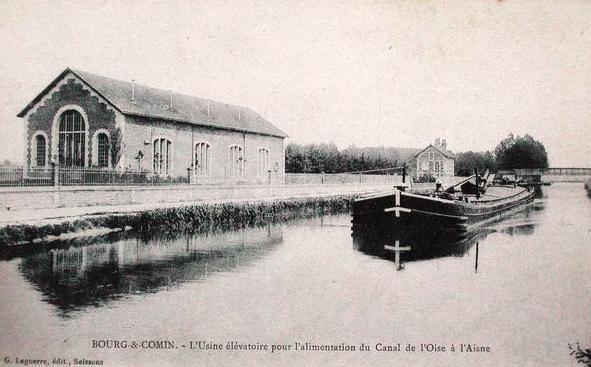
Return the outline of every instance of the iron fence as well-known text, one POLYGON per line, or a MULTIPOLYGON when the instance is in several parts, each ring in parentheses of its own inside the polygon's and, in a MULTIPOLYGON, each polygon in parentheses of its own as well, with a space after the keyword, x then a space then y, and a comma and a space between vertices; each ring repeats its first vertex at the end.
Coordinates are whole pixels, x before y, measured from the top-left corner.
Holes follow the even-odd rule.
POLYGON ((178 177, 162 176, 143 171, 119 171, 111 169, 105 169, 78 167, 64 167, 55 166, 51 167, 33 168, 26 169, 22 167, 0 167, 0 187, 17 187, 22 186, 26 187, 37 186, 104 186, 127 185, 157 185, 186 184, 190 181, 188 177, 178 177))
POLYGON ((53 181, 52 170, 49 168, 36 168, 26 169, 22 167, 0 167, 0 187, 5 186, 3 187, 32 186, 53 186, 53 181))
POLYGON ((315 173, 287 173, 283 175, 261 177, 246 179, 224 177, 198 176, 187 170, 187 175, 175 177, 155 174, 147 171, 123 171, 108 169, 77 167, 61 167, 56 165, 49 167, 26 168, 20 167, 0 167, 0 187, 63 186, 147 186, 185 184, 208 185, 288 185, 373 184, 402 183, 402 175, 393 174, 341 173, 334 174, 315 173))

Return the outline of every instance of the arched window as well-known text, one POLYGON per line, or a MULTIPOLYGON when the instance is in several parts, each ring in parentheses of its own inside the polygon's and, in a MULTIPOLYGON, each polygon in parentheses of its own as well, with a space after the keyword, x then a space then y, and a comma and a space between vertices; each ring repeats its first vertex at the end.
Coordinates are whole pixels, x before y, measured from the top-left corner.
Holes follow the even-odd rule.
POLYGON ((46 155, 47 143, 45 137, 42 135, 37 135, 35 138, 35 159, 36 165, 37 167, 41 167, 46 166, 46 155))
POLYGON ((258 151, 258 173, 259 177, 265 177, 270 169, 270 167, 269 150, 266 148, 260 148, 258 151))
POLYGON ((237 145, 231 145, 229 148, 229 174, 230 178, 242 178, 243 176, 244 163, 243 148, 237 145))
POLYGON ((170 171, 172 151, 172 142, 165 138, 159 138, 154 140, 153 149, 153 170, 155 174, 168 175, 170 171))
POLYGON ((194 151, 194 169, 195 175, 200 176, 208 176, 210 173, 210 145, 205 142, 200 142, 195 144, 194 151))
POLYGON ((79 167, 85 166, 86 144, 85 138, 86 134, 86 126, 81 114, 75 110, 68 110, 61 115, 59 125, 59 141, 58 146, 59 164, 64 166, 79 167))
POLYGON ((98 167, 108 167, 109 163, 109 141, 108 137, 106 133, 99 133, 97 136, 97 161, 98 167))

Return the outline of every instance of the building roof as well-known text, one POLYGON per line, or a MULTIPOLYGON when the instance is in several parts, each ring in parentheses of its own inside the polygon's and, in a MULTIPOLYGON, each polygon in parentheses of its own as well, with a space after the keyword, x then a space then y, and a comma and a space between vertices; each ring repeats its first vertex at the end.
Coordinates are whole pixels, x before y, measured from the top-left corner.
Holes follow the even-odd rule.
POLYGON ((437 147, 432 144, 429 144, 428 146, 420 151, 416 154, 415 153, 415 158, 427 150, 431 147, 433 148, 444 156, 448 158, 453 159, 455 158, 455 155, 450 151, 446 149, 440 148, 442 147, 437 147))
POLYGON ((74 69, 67 68, 29 104, 16 116, 24 117, 56 84, 70 73, 74 74, 121 113, 128 115, 167 120, 169 121, 239 131, 243 131, 285 138, 287 135, 251 109, 169 91, 101 76, 74 69), (132 102, 132 87, 134 91, 134 99, 132 102), (172 96, 172 110, 170 107, 172 96))

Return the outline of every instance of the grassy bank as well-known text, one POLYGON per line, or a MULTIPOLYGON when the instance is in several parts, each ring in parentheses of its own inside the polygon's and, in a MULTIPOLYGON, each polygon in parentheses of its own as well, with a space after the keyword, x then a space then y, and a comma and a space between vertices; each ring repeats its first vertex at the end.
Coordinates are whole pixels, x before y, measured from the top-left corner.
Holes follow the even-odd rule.
POLYGON ((264 222, 273 222, 320 214, 342 213, 349 210, 350 202, 357 195, 345 195, 317 198, 305 198, 244 202, 231 202, 220 204, 204 204, 148 210, 134 213, 120 214, 108 214, 67 220, 56 224, 34 225, 11 225, 0 228, 0 247, 20 245, 58 238, 65 235, 82 235, 89 232, 100 230, 112 230, 133 229, 139 233, 149 235, 153 233, 180 232, 194 232, 205 231, 217 228, 225 229, 238 228, 264 222))

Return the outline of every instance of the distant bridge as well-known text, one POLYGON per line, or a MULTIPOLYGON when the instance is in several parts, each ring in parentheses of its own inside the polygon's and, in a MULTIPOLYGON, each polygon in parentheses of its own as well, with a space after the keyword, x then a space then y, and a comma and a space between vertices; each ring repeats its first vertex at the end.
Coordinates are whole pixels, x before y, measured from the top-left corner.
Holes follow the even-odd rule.
POLYGON ((533 176, 540 176, 542 182, 584 182, 587 177, 591 177, 591 168, 576 168, 571 167, 565 168, 559 168, 551 167, 553 168, 541 169, 515 169, 514 171, 517 178, 525 178, 533 176))

